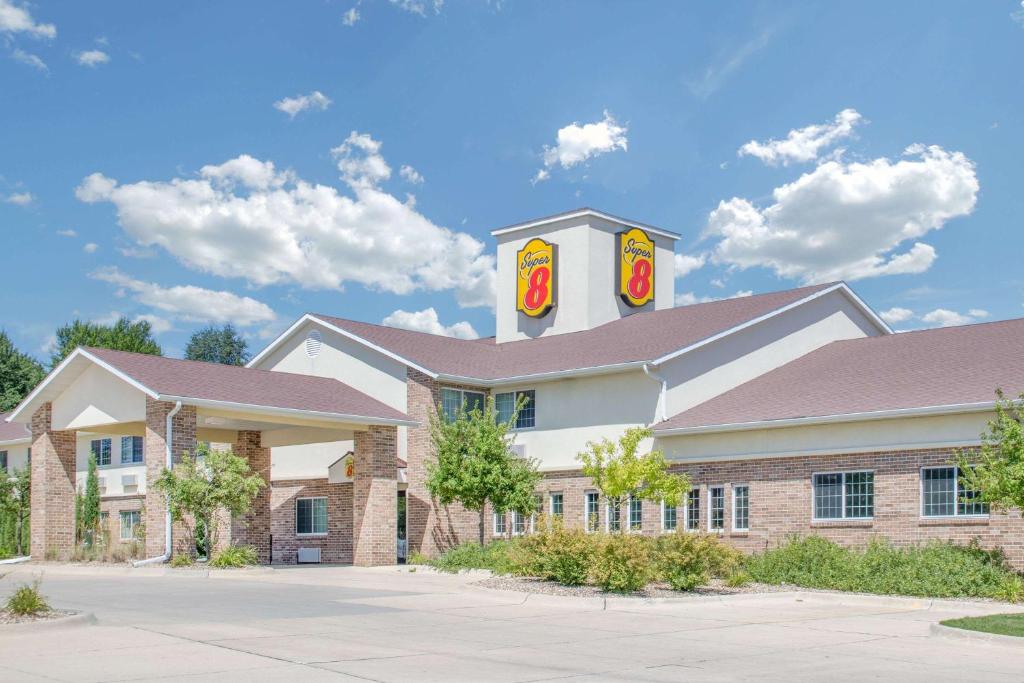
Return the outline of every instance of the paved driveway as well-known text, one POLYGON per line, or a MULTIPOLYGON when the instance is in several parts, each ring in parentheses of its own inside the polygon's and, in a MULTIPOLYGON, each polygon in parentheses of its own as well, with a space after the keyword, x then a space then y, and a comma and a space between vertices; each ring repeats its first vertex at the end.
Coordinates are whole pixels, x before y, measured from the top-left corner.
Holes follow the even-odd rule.
POLYGON ((449 681, 618 680, 664 681, 901 679, 905 681, 1024 680, 1024 646, 975 642, 930 635, 929 626, 940 619, 995 610, 993 606, 794 593, 650 602, 627 599, 586 599, 552 598, 486 590, 472 585, 473 578, 394 569, 300 568, 206 575, 159 569, 86 568, 54 566, 21 566, 0 582, 3 597, 20 581, 44 571, 43 591, 54 605, 96 614, 96 624, 61 627, 0 626, 0 681, 218 680, 223 681, 303 680, 449 681))

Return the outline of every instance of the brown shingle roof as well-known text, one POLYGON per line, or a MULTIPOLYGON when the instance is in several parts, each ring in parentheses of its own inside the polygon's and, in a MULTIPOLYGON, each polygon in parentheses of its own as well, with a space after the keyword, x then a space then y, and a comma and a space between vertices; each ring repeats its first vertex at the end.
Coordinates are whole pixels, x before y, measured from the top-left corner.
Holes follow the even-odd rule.
POLYGON ((1011 397, 1024 390, 1024 318, 1006 321, 928 330, 834 342, 654 426, 655 431, 673 429, 793 419, 988 402, 994 400, 997 387, 1011 397))
POLYGON ((498 344, 493 339, 465 340, 354 321, 323 315, 314 316, 435 373, 488 380, 654 360, 800 300, 836 284, 832 283, 765 294, 634 314, 590 330, 498 344))
POLYGON ((25 424, 17 423, 9 423, 5 420, 10 416, 11 412, 0 413, 0 442, 14 441, 31 438, 31 433, 29 429, 25 424))
POLYGON ((84 348, 86 352, 107 363, 156 393, 162 395, 292 410, 392 420, 410 420, 407 415, 335 379, 281 372, 270 371, 96 348, 84 348))

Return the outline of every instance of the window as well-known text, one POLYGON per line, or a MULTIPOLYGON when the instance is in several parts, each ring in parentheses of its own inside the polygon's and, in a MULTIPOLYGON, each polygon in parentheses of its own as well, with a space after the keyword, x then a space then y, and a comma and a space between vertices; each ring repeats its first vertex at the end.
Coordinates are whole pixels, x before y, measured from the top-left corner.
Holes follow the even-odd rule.
POLYGON ((662 529, 665 531, 674 531, 677 527, 677 507, 673 505, 667 505, 662 501, 662 529))
POLYGON ((96 456, 96 462, 98 466, 111 465, 111 439, 107 438, 105 439, 91 440, 91 454, 96 456))
POLYGON ((564 500, 563 493, 559 492, 552 492, 550 495, 550 515, 554 518, 563 518, 564 500))
POLYGON ((514 425, 514 429, 526 429, 535 427, 535 390, 527 390, 523 391, 499 393, 495 395, 495 406, 498 422, 507 422, 512 416, 517 402, 525 400, 514 425))
POLYGON ((630 497, 628 502, 629 506, 629 531, 638 531, 642 529, 642 500, 638 498, 630 497))
POLYGON ((599 493, 591 491, 585 494, 585 506, 584 515, 585 529, 588 531, 597 531, 599 527, 599 493))
POLYGON ((749 531, 749 487, 746 485, 737 485, 733 487, 733 531, 749 531))
POLYGON ((142 463, 144 459, 143 456, 143 437, 134 436, 126 436, 121 438, 121 464, 136 463, 142 463))
POLYGON ((709 529, 713 531, 719 531, 724 529, 724 513, 725 509, 724 492, 724 487, 719 486, 709 488, 709 529))
POLYGON ((960 477, 961 471, 956 467, 935 467, 931 468, 923 468, 921 474, 922 516, 929 517, 960 516, 983 516, 989 514, 989 506, 978 499, 980 495, 979 491, 966 489, 960 477))
POLYGON ((140 511, 120 511, 120 539, 124 541, 134 540, 136 527, 140 525, 141 521, 141 515, 140 511))
POLYGON ((8 469, 8 451, 2 450, 0 453, 0 470, 7 471, 8 469))
POLYGON ((621 500, 615 500, 613 501, 608 501, 606 505, 606 530, 610 532, 616 532, 620 530, 621 526, 620 512, 621 512, 621 500))
POLYGON ((506 533, 506 519, 504 513, 494 513, 494 536, 504 536, 506 533))
POLYGON ((457 389, 441 388, 441 401, 443 414, 447 420, 454 421, 461 412, 470 412, 474 410, 483 410, 485 401, 485 394, 480 392, 466 391, 457 389))
POLYGON ((688 492, 686 506, 686 529, 689 531, 696 531, 700 529, 700 488, 694 488, 688 492))
POLYGON ((101 511, 99 514, 99 527, 101 531, 108 531, 109 517, 109 512, 101 511))
POLYGON ((543 493, 534 493, 534 509, 532 514, 529 519, 530 530, 531 532, 535 531, 537 518, 543 514, 543 493))
POLYGON ((525 534, 527 527, 527 517, 520 512, 514 511, 513 514, 513 524, 512 531, 513 535, 520 535, 525 534))
POLYGON ((317 497, 315 498, 301 498, 296 500, 296 535, 326 534, 328 530, 327 517, 327 497, 317 497))
POLYGON ((870 471, 813 474, 814 505, 813 516, 814 520, 847 519, 872 519, 874 511, 874 473, 870 471))

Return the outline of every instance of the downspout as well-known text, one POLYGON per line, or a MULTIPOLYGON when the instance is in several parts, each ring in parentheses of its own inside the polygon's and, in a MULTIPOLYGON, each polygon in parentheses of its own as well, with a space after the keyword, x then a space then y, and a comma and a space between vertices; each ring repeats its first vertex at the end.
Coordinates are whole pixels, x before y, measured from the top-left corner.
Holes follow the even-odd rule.
POLYGON ((667 380, 662 376, 652 370, 653 365, 650 363, 646 363, 642 366, 645 374, 652 380, 660 383, 660 390, 658 416, 657 422, 665 421, 667 418, 667 380))
MULTIPOLYGON (((134 562, 132 567, 139 567, 150 564, 165 563, 170 559, 172 552, 172 519, 170 501, 168 498, 165 523, 165 550, 163 555, 134 562)), ((174 407, 166 416, 165 431, 165 452, 166 462, 165 467, 169 470, 173 468, 173 431, 172 420, 182 407, 181 401, 177 401, 174 407)), ((147 487, 152 483, 147 481, 147 487)))

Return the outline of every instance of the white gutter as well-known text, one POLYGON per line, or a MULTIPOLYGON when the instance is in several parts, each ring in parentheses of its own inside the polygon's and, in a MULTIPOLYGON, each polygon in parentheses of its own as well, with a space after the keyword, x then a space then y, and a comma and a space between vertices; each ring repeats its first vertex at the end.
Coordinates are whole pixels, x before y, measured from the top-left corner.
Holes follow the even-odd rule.
POLYGON ((652 380, 660 383, 660 393, 658 405, 658 421, 663 421, 667 420, 667 380, 661 375, 652 370, 652 365, 648 363, 643 366, 644 373, 652 380))
POLYGON ((879 420, 906 417, 912 417, 983 412, 993 410, 996 404, 993 400, 984 402, 895 409, 829 415, 791 418, 712 425, 697 426, 655 430, 655 436, 661 437, 674 435, 697 434, 770 429, 797 426, 879 420))
POLYGON ((491 379, 486 379, 441 373, 437 374, 438 381, 466 384, 484 387, 493 387, 528 382, 540 382, 572 377, 600 375, 632 370, 642 369, 648 361, 631 361, 623 363, 541 373, 534 373, 510 377, 491 379))
POLYGON ((419 422, 413 420, 333 413, 328 412, 276 407, 254 404, 248 404, 216 400, 201 399, 184 396, 161 394, 157 399, 161 401, 180 403, 184 401, 194 406, 254 413, 271 416, 288 417, 303 417, 311 419, 321 419, 334 422, 373 425, 402 426, 419 426, 419 422))
MULTIPOLYGON (((163 563, 170 559, 172 552, 172 519, 170 499, 168 497, 165 524, 165 551, 163 555, 138 561, 133 563, 134 568, 150 564, 163 563)), ((173 468, 173 430, 172 419, 183 408, 180 399, 166 416, 165 431, 165 444, 166 468, 169 470, 173 468)))
POLYGON ((11 558, 8 559, 0 560, 0 565, 19 564, 31 560, 31 556, 23 556, 19 557, 11 558))

